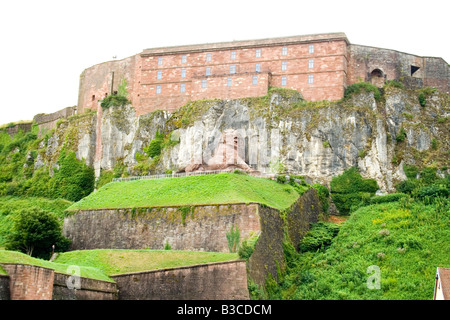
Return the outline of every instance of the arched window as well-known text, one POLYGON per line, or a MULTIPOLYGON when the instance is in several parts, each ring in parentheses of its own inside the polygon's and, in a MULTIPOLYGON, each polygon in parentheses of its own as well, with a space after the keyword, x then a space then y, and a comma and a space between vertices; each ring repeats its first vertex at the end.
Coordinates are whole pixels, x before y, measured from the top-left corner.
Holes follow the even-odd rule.
POLYGON ((371 79, 370 79, 372 84, 376 85, 377 87, 381 87, 384 85, 385 79, 385 75, 382 70, 378 69, 374 69, 370 74, 371 79))

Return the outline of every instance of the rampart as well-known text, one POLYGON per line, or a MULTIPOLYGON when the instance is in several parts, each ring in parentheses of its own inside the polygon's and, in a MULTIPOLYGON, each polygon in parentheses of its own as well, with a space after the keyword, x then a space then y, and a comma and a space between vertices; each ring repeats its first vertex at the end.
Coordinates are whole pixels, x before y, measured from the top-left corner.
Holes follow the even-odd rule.
POLYGON ((44 129, 48 130, 56 128, 56 124, 58 120, 62 118, 66 118, 73 115, 77 113, 77 108, 76 106, 74 107, 68 107, 60 110, 53 113, 47 114, 43 114, 43 113, 35 115, 33 119, 35 123, 39 126, 39 134, 41 134, 43 128, 44 129))
POLYGON ((180 207, 133 208, 115 209, 83 210, 64 219, 63 234, 72 240, 72 250, 104 248, 131 249, 163 249, 167 242, 173 250, 185 250, 223 252, 229 252, 226 234, 232 226, 240 230, 241 238, 245 238, 252 232, 257 232, 261 229, 258 212, 259 204, 219 204, 217 205, 203 205, 180 207))
POLYGON ((124 274, 112 276, 120 288, 119 295, 119 300, 248 300, 249 296, 245 261, 241 260, 224 262, 203 264, 199 265, 141 272, 124 274))

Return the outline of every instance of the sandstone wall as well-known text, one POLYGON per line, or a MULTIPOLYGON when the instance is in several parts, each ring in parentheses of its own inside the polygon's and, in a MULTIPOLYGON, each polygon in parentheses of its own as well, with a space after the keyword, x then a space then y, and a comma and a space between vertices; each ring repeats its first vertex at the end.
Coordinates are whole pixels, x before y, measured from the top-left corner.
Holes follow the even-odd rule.
POLYGON ((63 232, 65 236, 72 240, 72 250, 103 248, 144 249, 163 249, 168 242, 173 250, 189 250, 200 251, 229 252, 226 234, 232 226, 239 228, 242 240, 252 232, 261 230, 257 204, 230 204, 228 205, 202 205, 182 208, 178 207, 124 209, 84 210, 65 218, 63 232))
POLYGON ((249 299, 245 261, 230 261, 192 266, 125 274, 121 275, 112 276, 119 288, 119 300, 238 300, 249 299))
POLYGON ((70 289, 67 285, 66 281, 69 280, 70 275, 55 273, 53 289, 53 300, 118 300, 118 289, 116 283, 81 277, 80 278, 80 289, 70 289))
POLYGON ((0 274, 0 300, 10 300, 10 292, 9 285, 10 279, 8 275, 6 275, 0 274))
POLYGON ((54 271, 50 269, 31 265, 15 264, 2 264, 3 269, 7 272, 10 278, 10 300, 51 300, 52 298, 54 271))

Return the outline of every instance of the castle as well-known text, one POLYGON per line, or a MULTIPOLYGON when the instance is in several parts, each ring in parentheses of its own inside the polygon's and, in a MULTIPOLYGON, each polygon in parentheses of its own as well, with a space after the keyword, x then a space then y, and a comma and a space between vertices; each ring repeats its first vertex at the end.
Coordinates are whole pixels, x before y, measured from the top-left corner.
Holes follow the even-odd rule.
POLYGON ((351 44, 344 33, 328 33, 256 40, 238 41, 146 49, 136 55, 120 60, 105 62, 91 67, 83 71, 80 78, 78 105, 78 113, 88 109, 97 110, 100 101, 108 95, 117 93, 120 82, 126 80, 129 97, 138 115, 148 113, 158 109, 162 110, 173 111, 190 101, 201 99, 233 99, 247 97, 264 96, 270 86, 290 88, 299 91, 306 100, 337 100, 343 97, 345 89, 348 85, 360 81, 371 82, 380 87, 388 80, 400 80, 410 88, 430 86, 448 93, 450 86, 450 70, 448 64, 442 58, 417 56, 393 50, 351 44))

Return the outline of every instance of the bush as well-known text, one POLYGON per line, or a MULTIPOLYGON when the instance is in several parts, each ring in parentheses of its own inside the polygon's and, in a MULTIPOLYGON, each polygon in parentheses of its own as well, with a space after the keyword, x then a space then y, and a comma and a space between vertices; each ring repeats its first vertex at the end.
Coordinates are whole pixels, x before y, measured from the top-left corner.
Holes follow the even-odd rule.
POLYGON ((320 184, 315 184, 311 186, 317 190, 320 201, 322 206, 322 210, 326 213, 328 212, 329 204, 329 191, 327 187, 320 184))
POLYGON ((347 98, 354 94, 358 94, 364 91, 365 92, 373 92, 375 100, 379 101, 381 98, 381 94, 378 88, 374 85, 370 83, 364 82, 360 82, 349 85, 346 89, 344 93, 344 98, 347 98))
POLYGON ((415 188, 419 185, 419 180, 413 179, 407 179, 397 184, 396 187, 397 192, 401 193, 410 194, 412 193, 415 188))
POLYGON ((345 194, 361 192, 375 193, 379 188, 376 180, 372 179, 363 179, 355 166, 343 172, 343 174, 332 178, 330 185, 332 193, 341 193, 345 194))
POLYGON ((401 200, 401 199, 406 197, 408 196, 404 193, 391 193, 393 194, 389 194, 381 196, 376 196, 371 198, 370 200, 370 204, 375 204, 382 203, 393 202, 401 200))
POLYGON ((420 92, 418 97, 419 103, 422 107, 425 107, 426 105, 426 97, 424 93, 422 92, 420 92))
POLYGON ((447 197, 449 196, 449 190, 446 186, 437 184, 433 184, 433 185, 426 186, 419 188, 417 192, 416 197, 422 200, 426 198, 447 197))
POLYGON ((301 252, 316 251, 320 249, 324 249, 331 244, 333 238, 338 234, 339 230, 339 226, 332 223, 319 222, 311 225, 311 229, 309 230, 301 241, 299 245, 299 251, 301 252))
POLYGON ((404 127, 400 128, 399 132, 396 136, 396 141, 399 142, 403 142, 405 139, 407 135, 406 136, 406 132, 404 128, 402 128, 404 127))
POLYGON ((52 251, 52 245, 55 245, 55 251, 63 251, 67 250, 70 244, 70 240, 62 236, 62 229, 57 217, 54 213, 44 211, 36 206, 32 208, 22 210, 17 216, 14 222, 13 231, 8 237, 6 243, 6 249, 20 251, 34 257, 45 259, 49 259, 52 251))
POLYGON ((163 141, 164 135, 160 133, 157 130, 155 137, 145 149, 144 147, 144 151, 152 158, 153 158, 160 155, 163 147, 163 141))
POLYGON ((112 95, 105 97, 101 102, 101 107, 104 109, 115 106, 123 106, 127 105, 131 103, 127 98, 127 97, 119 95, 112 95))

